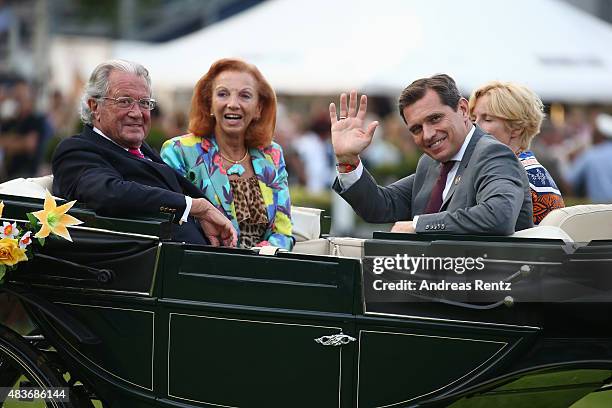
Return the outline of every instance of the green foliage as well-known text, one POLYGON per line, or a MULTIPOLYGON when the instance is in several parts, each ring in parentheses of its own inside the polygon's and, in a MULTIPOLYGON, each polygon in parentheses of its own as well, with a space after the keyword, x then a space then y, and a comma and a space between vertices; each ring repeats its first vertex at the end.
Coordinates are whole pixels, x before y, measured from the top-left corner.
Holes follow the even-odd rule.
POLYGON ((297 206, 309 207, 322 209, 328 211, 331 209, 331 197, 332 191, 330 190, 315 194, 311 193, 305 188, 302 186, 290 186, 290 192, 292 205, 297 206))
POLYGON ((29 221, 30 222, 26 225, 28 229, 34 229, 37 227, 38 223, 38 219, 31 213, 28 213, 26 214, 29 221))
POLYGON ((401 162, 397 164, 387 164, 367 169, 377 181, 380 184, 387 184, 387 182, 392 182, 414 173, 416 169, 420 155, 419 151, 413 154, 405 156, 401 162))

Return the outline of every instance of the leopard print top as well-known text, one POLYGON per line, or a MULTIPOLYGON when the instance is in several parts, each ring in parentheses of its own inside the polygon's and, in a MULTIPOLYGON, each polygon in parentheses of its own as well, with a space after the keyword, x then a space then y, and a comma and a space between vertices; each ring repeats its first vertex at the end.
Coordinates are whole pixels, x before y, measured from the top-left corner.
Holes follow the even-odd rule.
POLYGON ((230 184, 233 192, 236 215, 240 231, 239 247, 244 248, 250 248, 261 242, 266 231, 268 223, 267 213, 259 185, 257 177, 254 175, 248 178, 230 178, 230 184))

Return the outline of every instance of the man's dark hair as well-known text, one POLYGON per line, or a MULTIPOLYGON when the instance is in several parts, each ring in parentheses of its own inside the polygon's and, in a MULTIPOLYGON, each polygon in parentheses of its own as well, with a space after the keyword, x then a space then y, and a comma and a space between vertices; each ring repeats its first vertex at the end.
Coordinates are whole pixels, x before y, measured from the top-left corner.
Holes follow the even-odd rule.
POLYGON ((456 111, 459 101, 462 97, 457 88, 455 81, 449 76, 445 74, 438 74, 428 78, 423 78, 416 80, 404 89, 399 98, 398 103, 399 113, 406 124, 406 120, 403 113, 405 108, 421 99, 429 89, 434 90, 440 98, 441 102, 456 111))

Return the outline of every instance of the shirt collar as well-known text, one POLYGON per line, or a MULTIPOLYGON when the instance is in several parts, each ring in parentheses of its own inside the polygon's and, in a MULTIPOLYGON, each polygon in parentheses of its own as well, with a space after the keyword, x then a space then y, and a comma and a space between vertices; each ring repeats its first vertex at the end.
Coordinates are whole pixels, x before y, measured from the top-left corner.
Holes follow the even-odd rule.
POLYGON ((471 128, 470 130, 466 136, 464 141, 460 149, 450 160, 459 162, 461 161, 473 135, 475 131, 476 127, 472 124, 471 123, 471 128))
POLYGON ((93 131, 95 132, 104 138, 112 142, 113 143, 126 151, 128 151, 128 149, 120 145, 113 140, 111 139, 107 136, 99 129, 94 126, 93 127, 93 131))

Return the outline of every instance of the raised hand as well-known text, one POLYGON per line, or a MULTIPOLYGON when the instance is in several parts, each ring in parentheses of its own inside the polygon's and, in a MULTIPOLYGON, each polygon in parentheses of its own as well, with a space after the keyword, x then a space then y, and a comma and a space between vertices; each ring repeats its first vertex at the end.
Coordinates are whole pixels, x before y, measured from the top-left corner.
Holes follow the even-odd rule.
POLYGON ((375 130, 378 125, 377 121, 370 123, 364 131, 364 123, 367 110, 367 95, 361 95, 358 111, 357 108, 357 94, 356 90, 351 90, 349 100, 347 107, 347 97, 346 93, 342 93, 340 97, 340 115, 337 119, 336 105, 332 102, 329 107, 331 124, 331 136, 333 148, 338 162, 354 164, 358 163, 359 159, 358 155, 370 144, 375 130))

